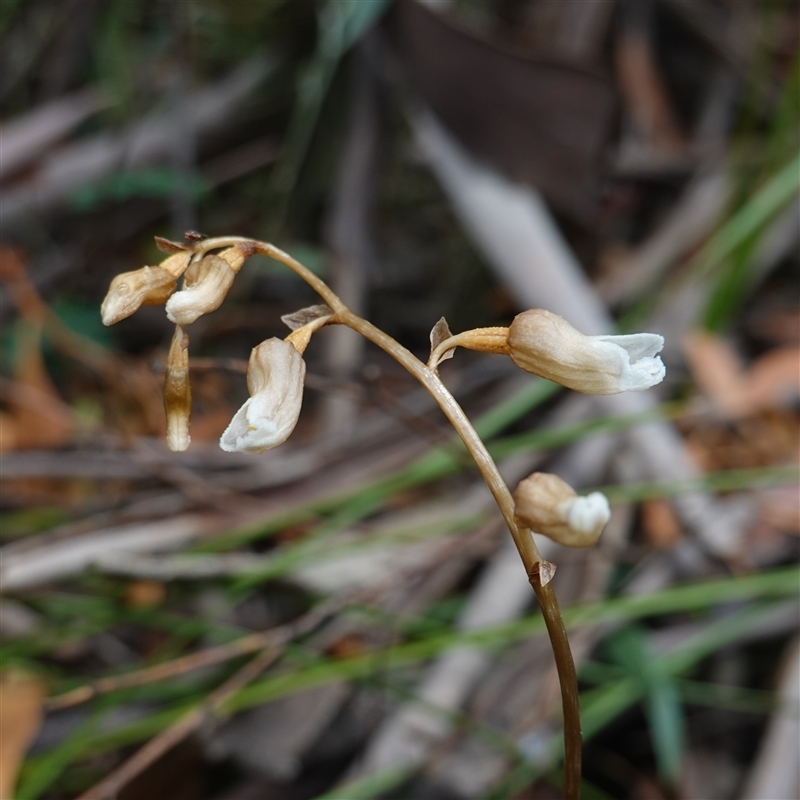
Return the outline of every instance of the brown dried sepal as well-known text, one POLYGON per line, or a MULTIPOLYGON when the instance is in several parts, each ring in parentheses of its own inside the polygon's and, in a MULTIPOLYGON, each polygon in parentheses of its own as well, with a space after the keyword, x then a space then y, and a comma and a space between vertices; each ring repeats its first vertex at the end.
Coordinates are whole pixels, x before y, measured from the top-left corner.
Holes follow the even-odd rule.
POLYGON ((534 565, 529 576, 529 580, 532 585, 546 586, 553 578, 557 569, 556 565, 545 560, 541 560, 534 565))
MULTIPOLYGON (((434 325, 430 333, 431 353, 432 358, 438 346, 452 337, 452 333, 446 320, 445 317, 441 317, 438 322, 434 325)), ((435 363, 428 363, 435 370, 442 361, 453 358, 455 351, 455 346, 439 354, 436 358, 435 363)))
POLYGON ((293 331, 297 330, 319 318, 326 317, 330 317, 334 315, 333 310, 325 304, 319 304, 304 308, 290 314, 281 316, 281 321, 285 324, 293 331))
POLYGON ((188 251, 189 249, 185 244, 172 241, 155 235, 155 243, 157 248, 162 252, 169 254, 175 254, 188 251))
POLYGON ((293 314, 281 318, 290 328, 298 319, 302 319, 303 312, 311 312, 315 309, 318 316, 309 313, 309 321, 292 331, 285 340, 293 345, 301 355, 305 352, 313 334, 318 330, 328 324, 335 322, 335 314, 327 305, 320 305, 307 308, 293 314), (287 318, 291 318, 291 323, 287 318))

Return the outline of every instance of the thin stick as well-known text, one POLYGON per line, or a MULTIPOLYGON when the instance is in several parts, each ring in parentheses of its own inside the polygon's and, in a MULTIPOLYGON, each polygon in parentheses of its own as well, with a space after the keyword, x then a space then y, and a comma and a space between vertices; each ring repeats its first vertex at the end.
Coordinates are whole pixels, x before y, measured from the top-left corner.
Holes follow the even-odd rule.
POLYGON ((234 641, 121 675, 108 677, 49 698, 44 700, 44 707, 48 712, 65 709, 88 701, 97 696, 116 690, 140 686, 178 676, 199 668, 221 663, 266 648, 279 648, 298 636, 308 633, 350 602, 357 602, 367 596, 364 591, 345 593, 325 601, 290 623, 265 631, 242 637, 234 641))
POLYGON ((279 658, 286 644, 266 649, 261 652, 212 693, 203 704, 188 711, 175 723, 141 748, 131 757, 104 779, 79 797, 78 800, 114 800, 122 789, 145 770, 201 726, 209 716, 217 717, 226 700, 245 686, 279 658))

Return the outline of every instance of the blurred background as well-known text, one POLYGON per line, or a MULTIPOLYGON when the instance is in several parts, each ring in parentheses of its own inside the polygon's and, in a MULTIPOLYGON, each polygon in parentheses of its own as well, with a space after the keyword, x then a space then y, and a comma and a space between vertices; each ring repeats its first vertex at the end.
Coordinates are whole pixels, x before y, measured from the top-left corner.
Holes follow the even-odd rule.
POLYGON ((166 450, 161 389, 172 328, 161 308, 147 308, 107 330, 98 310, 112 276, 163 260, 152 237, 243 235, 275 242, 325 278, 351 306, 426 360, 431 327, 444 315, 453 331, 508 323, 524 308, 547 307, 589 334, 646 330, 666 336, 664 383, 645 394, 588 399, 518 371, 508 359, 459 351, 441 375, 479 428, 511 487, 535 469, 556 473, 582 492, 602 488, 612 504, 612 519, 597 547, 571 552, 543 540, 578 662, 585 738, 583 797, 641 800, 798 797, 800 735, 798 414, 800 410, 799 5, 791 0, 281 0, 224 3, 219 0, 3 0, 0 10, 0 309, 0 444, 2 451, 0 514, 0 797, 45 800, 304 800, 308 798, 557 798, 560 794, 560 700, 549 644, 524 571, 479 476, 424 392, 384 354, 345 331, 325 328, 310 345, 303 414, 289 442, 259 457, 222 453, 216 441, 247 395, 244 370, 250 347, 288 331, 279 318, 317 301, 285 268, 259 257, 247 262, 221 309, 191 325, 192 445, 181 455, 166 450))

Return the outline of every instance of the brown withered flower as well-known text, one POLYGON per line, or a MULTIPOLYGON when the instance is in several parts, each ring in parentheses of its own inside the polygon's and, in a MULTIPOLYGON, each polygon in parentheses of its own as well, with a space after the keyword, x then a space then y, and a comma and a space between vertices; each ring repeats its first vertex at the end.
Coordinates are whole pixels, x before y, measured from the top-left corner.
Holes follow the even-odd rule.
POLYGON ((164 304, 176 289, 177 280, 189 265, 192 253, 180 252, 170 256, 157 266, 148 266, 116 276, 112 281, 101 307, 102 324, 110 326, 132 315, 142 306, 164 304))

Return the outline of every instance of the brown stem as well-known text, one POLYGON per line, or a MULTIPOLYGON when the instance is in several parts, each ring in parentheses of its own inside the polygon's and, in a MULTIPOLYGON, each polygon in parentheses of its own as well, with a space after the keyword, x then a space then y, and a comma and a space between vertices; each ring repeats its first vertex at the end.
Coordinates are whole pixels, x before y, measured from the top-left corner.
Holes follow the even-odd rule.
MULTIPOLYGON (((555 593, 551 584, 541 580, 539 568, 543 561, 530 531, 519 526, 515 517, 513 498, 489 452, 464 412, 436 373, 395 340, 369 322, 350 311, 327 285, 313 273, 286 253, 269 244, 231 237, 206 240, 200 244, 205 249, 236 245, 273 258, 286 265, 307 282, 325 301, 335 313, 336 321, 358 332, 390 355, 410 372, 430 393, 460 436, 490 489, 508 527, 540 605, 552 646, 561 688, 565 744, 563 797, 567 800, 578 800, 580 793, 581 763, 581 726, 579 700, 575 666, 555 593)), ((495 329, 489 329, 499 339, 495 329)))
POLYGON ((428 363, 429 367, 436 368, 445 352, 457 346, 478 351, 500 354, 508 354, 509 350, 507 342, 508 334, 508 328, 502 327, 492 327, 490 328, 482 328, 465 331, 449 337, 441 342, 432 350, 428 363))

